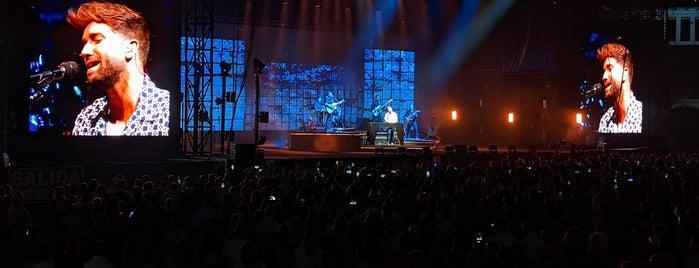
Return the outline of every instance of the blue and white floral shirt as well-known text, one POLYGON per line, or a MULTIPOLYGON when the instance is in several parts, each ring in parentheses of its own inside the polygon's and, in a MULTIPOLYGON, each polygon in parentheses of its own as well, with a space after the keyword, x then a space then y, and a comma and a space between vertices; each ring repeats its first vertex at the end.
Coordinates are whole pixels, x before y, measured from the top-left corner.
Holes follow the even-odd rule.
MULTIPOLYGON (((147 76, 144 82, 144 87, 140 95, 137 108, 131 116, 128 121, 123 132, 123 136, 168 136, 169 132, 169 117, 170 95, 168 91, 158 88, 147 76)), ((106 136, 106 117, 108 106, 107 96, 95 100, 92 104, 84 108, 76 118, 74 127, 72 133, 75 136, 106 136)))
POLYGON ((642 133, 643 109, 642 102, 638 101, 633 94, 630 97, 629 108, 626 116, 621 124, 617 124, 615 118, 614 119, 615 111, 614 106, 610 107, 601 118, 598 132, 603 133, 642 133))

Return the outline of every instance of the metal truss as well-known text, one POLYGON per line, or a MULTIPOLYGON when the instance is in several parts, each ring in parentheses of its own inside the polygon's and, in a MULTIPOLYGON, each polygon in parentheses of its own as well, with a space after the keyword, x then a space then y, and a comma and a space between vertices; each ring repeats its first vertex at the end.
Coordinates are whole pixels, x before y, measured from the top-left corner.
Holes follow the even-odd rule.
POLYGON ((185 58, 181 64, 185 68, 184 79, 186 86, 183 98, 182 120, 183 140, 182 144, 184 152, 193 156, 211 154, 213 150, 213 133, 211 108, 213 103, 213 33, 214 21, 213 0, 183 0, 184 34, 185 42, 183 46, 185 58))

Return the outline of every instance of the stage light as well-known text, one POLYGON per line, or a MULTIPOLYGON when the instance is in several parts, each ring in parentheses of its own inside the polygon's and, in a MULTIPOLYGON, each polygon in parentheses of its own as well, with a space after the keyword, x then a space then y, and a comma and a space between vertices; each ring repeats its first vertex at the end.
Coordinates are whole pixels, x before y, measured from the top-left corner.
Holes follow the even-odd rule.
POLYGON ((478 153, 478 147, 474 145, 470 146, 469 145, 469 150, 468 148, 469 154, 474 154, 478 153))
POLYGON ((266 66, 261 60, 257 59, 253 59, 253 63, 256 73, 261 73, 265 66, 266 66))
POLYGON ((511 153, 516 153, 517 151, 517 149, 515 145, 509 145, 508 148, 508 152, 511 153))
POLYGON ((456 119, 457 121, 458 115, 458 114, 456 110, 452 110, 451 115, 451 119, 455 121, 456 119))
POLYGON ((268 123, 269 121, 269 112, 265 111, 260 111, 259 114, 259 122, 264 123, 268 123))
POLYGON ((200 75, 204 72, 204 68, 201 64, 197 62, 193 62, 192 67, 194 68, 195 74, 196 75, 200 75))
POLYGON ((202 110, 200 110, 199 113, 199 120, 211 124, 211 120, 206 111, 202 110))
POLYGON ((583 123, 582 118, 582 113, 577 113, 576 116, 576 122, 577 124, 581 124, 583 123))
POLYGON ((512 112, 508 113, 508 119, 507 119, 509 123, 513 123, 514 121, 514 113, 510 113, 512 112))
POLYGON ((498 151, 498 149, 496 145, 490 145, 488 148, 489 152, 492 153, 497 153, 498 151))
POLYGON ((227 76, 231 69, 232 68, 230 64, 224 61, 221 61, 219 65, 220 65, 222 75, 227 76))
POLYGON ((223 99, 222 99, 218 97, 215 99, 215 103, 218 105, 221 105, 223 103, 223 99))

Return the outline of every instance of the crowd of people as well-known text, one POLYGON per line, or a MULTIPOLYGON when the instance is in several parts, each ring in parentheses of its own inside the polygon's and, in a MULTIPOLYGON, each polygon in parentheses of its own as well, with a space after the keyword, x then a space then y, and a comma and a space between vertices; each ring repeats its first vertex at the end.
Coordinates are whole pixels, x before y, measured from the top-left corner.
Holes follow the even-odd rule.
POLYGON ((699 267, 699 216, 696 180, 699 157, 694 153, 610 152, 579 152, 570 154, 526 153, 421 155, 358 159, 337 159, 261 162, 242 170, 227 171, 220 169, 196 176, 172 174, 144 174, 137 177, 90 178, 78 185, 57 185, 49 199, 39 204, 24 204, 22 192, 7 184, 0 186, 1 267, 625 267, 699 267))

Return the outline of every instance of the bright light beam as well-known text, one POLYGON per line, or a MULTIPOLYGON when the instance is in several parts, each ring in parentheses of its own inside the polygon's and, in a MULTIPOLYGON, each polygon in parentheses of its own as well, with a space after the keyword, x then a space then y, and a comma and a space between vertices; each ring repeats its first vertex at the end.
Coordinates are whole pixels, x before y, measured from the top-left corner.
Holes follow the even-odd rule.
MULTIPOLYGON (((368 12, 364 16, 373 16, 377 18, 376 11, 380 11, 380 16, 377 17, 383 21, 376 21, 373 23, 366 23, 360 32, 367 33, 370 34, 361 34, 353 46, 350 55, 348 55, 347 61, 350 62, 355 61, 357 56, 364 57, 365 48, 375 48, 377 40, 383 38, 382 34, 396 15, 399 7, 398 1, 380 1, 376 9, 368 12)), ((368 21, 367 17, 361 19, 361 21, 368 21)))
POLYGON ((473 14, 481 1, 477 0, 467 0, 463 4, 458 18, 455 23, 451 36, 447 39, 430 64, 429 71, 427 78, 430 85, 434 85, 438 88, 447 80, 443 77, 448 77, 456 68, 460 63, 482 40, 500 20, 512 6, 517 1, 513 0, 496 0, 490 4, 474 17, 473 14))

